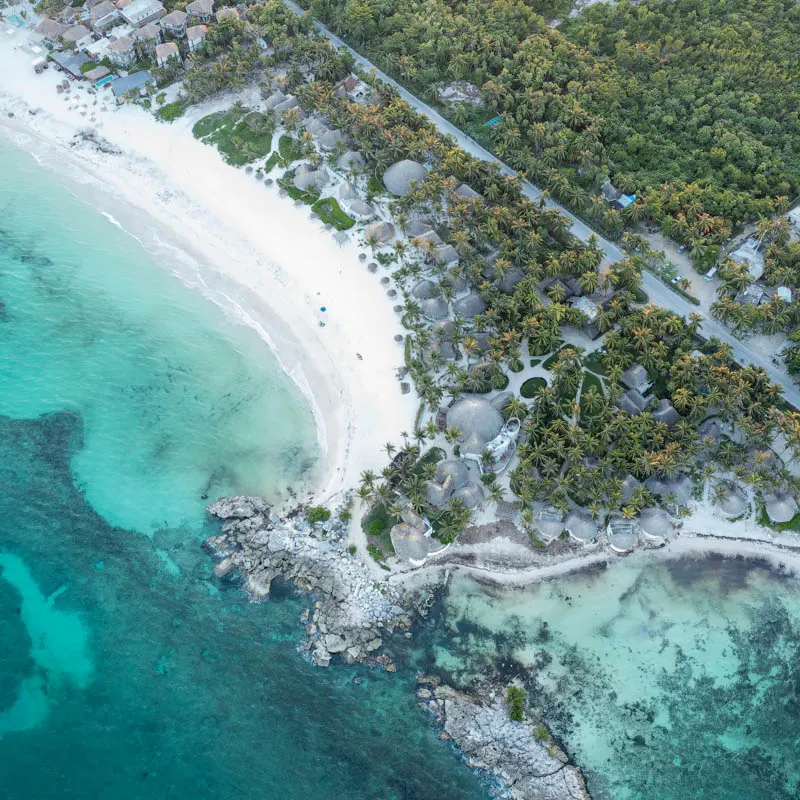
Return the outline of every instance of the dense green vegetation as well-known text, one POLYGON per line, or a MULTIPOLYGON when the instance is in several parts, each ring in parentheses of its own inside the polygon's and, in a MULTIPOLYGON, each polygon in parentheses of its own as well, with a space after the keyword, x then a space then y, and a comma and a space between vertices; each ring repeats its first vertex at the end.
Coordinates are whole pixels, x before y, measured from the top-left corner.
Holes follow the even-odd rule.
POLYGON ((342 231, 350 229, 355 224, 355 220, 348 216, 340 207, 337 201, 333 198, 324 198, 313 204, 312 210, 317 213, 321 220, 326 223, 333 225, 336 229, 342 231))
POLYGON ((228 111, 214 113, 199 120, 193 127, 193 136, 206 143, 216 145, 226 162, 235 166, 243 166, 270 153, 275 124, 271 118, 257 112, 248 112, 238 104, 228 111))
POLYGON ((155 113, 158 118, 168 122, 171 122, 181 117, 185 111, 185 104, 181 102, 173 102, 160 107, 155 113))
POLYGON ((487 107, 481 110, 460 106, 451 111, 455 120, 491 146, 497 154, 578 211, 597 220, 611 233, 619 232, 624 224, 650 218, 662 224, 670 236, 691 246, 693 256, 702 264, 714 263, 719 245, 742 220, 769 215, 797 192, 800 181, 800 62, 795 55, 800 28, 800 9, 793 0, 733 0, 700 3, 696 0, 658 0, 597 4, 554 29, 539 15, 563 15, 564 4, 485 0, 452 3, 441 0, 377 2, 373 0, 311 0, 310 9, 336 32, 343 34, 393 76, 427 98, 436 99, 439 83, 465 79, 480 87, 487 107), (606 176, 621 190, 637 194, 638 201, 623 212, 612 210, 597 194, 606 176), (501 123, 487 129, 483 123, 499 114, 501 123))
POLYGON ((527 698, 527 694, 524 688, 516 686, 509 686, 507 690, 506 700, 508 708, 508 713, 511 720, 521 723, 524 719, 524 708, 527 698))

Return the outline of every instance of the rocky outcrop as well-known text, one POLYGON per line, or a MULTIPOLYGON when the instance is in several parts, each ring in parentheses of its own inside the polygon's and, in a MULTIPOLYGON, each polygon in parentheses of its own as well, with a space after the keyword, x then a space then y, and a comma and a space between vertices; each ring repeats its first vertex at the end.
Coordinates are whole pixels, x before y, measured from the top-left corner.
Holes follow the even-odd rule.
POLYGON ((500 779, 505 789, 504 796, 520 800, 591 800, 580 771, 568 763, 568 757, 551 740, 545 729, 530 722, 515 722, 510 719, 502 697, 487 688, 488 699, 483 701, 444 685, 436 678, 421 677, 417 694, 420 702, 436 715, 442 727, 441 738, 450 739, 462 751, 469 766, 492 773, 500 779))
POLYGON ((209 513, 225 521, 222 534, 208 539, 205 545, 220 561, 215 570, 217 577, 241 576, 245 590, 255 601, 268 598, 273 580, 280 578, 294 583, 300 590, 317 598, 307 618, 305 646, 317 666, 329 666, 332 655, 339 654, 348 663, 361 661, 382 666, 392 671, 394 667, 387 655, 376 654, 383 644, 383 636, 397 629, 407 629, 411 622, 401 603, 403 599, 399 591, 372 579, 365 564, 347 551, 342 542, 346 526, 335 516, 323 523, 309 524, 301 508, 279 519, 262 498, 234 497, 208 505, 209 513))

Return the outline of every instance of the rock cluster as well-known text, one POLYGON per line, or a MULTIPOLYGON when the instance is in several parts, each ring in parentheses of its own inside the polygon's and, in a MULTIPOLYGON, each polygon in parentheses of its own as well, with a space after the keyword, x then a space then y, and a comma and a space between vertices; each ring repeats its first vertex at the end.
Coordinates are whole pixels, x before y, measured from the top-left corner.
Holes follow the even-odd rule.
POLYGON ((550 739, 544 728, 528 722, 515 722, 510 719, 502 698, 496 694, 485 702, 441 684, 438 678, 420 677, 417 695, 421 703, 436 715, 442 727, 441 738, 451 739, 462 752, 471 767, 493 773, 503 783, 505 796, 521 800, 590 800, 580 771, 568 763, 568 758, 550 739))
POLYGON ((346 525, 335 516, 323 523, 310 524, 300 508, 281 518, 272 513, 268 504, 261 498, 239 496, 218 501, 207 507, 209 513, 225 521, 222 534, 208 539, 205 546, 220 560, 214 573, 221 578, 234 574, 242 577, 245 590, 256 600, 267 599, 273 579, 281 578, 292 582, 302 591, 318 598, 306 620, 306 646, 316 666, 329 666, 333 654, 340 654, 347 663, 359 661, 380 665, 391 671, 395 669, 388 656, 375 654, 383 644, 382 637, 394 629, 409 629, 411 622, 401 604, 402 597, 398 591, 372 579, 365 565, 346 550, 342 542, 346 525))

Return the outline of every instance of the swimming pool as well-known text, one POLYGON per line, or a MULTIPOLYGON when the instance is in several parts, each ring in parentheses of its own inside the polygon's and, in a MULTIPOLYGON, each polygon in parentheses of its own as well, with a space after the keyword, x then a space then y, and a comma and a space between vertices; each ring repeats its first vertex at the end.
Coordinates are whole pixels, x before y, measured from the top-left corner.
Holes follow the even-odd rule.
POLYGON ((23 19, 16 15, 12 15, 8 17, 8 21, 12 23, 18 27, 23 27, 24 23, 23 19))

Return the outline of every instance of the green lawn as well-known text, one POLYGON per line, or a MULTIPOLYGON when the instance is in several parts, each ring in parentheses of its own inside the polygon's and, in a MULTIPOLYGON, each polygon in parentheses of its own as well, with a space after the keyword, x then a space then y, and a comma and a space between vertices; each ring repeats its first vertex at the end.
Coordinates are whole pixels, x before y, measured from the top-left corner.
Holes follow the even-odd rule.
POLYGON ((283 135, 279 138, 278 147, 278 151, 281 157, 287 166, 291 163, 304 157, 305 154, 300 142, 292 137, 287 135, 283 135))
POLYGON ((557 359, 559 354, 565 345, 562 344, 559 348, 554 351, 544 362, 542 366, 546 370, 550 370, 553 365, 557 359))
POLYGON ((538 377, 534 377, 526 380, 520 387, 520 395, 526 399, 530 399, 536 396, 540 388, 546 386, 547 382, 544 378, 538 377))
POLYGON ((596 350, 585 357, 582 363, 586 368, 596 375, 607 376, 607 373, 602 364, 600 355, 596 350))
POLYGON ((236 109, 231 109, 225 112, 218 112, 203 118, 197 122, 193 128, 193 135, 204 143, 215 145, 227 163, 236 166, 243 166, 266 156, 271 150, 275 123, 268 117, 257 112, 248 112, 236 109))
POLYGON ((348 230, 355 224, 355 220, 349 217, 340 207, 337 201, 333 198, 327 198, 316 201, 312 206, 312 210, 317 213, 324 222, 329 223, 340 231, 348 230))
POLYGON ((391 528, 400 521, 390 513, 385 503, 378 503, 362 521, 362 528, 366 535, 369 552, 376 561, 381 561, 394 553, 390 535, 391 528), (373 536, 369 533, 371 524, 376 521, 380 521, 383 526, 379 534, 373 536))
POLYGON ((263 169, 263 173, 267 174, 282 160, 278 151, 273 151, 267 160, 263 169))

